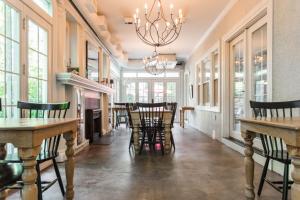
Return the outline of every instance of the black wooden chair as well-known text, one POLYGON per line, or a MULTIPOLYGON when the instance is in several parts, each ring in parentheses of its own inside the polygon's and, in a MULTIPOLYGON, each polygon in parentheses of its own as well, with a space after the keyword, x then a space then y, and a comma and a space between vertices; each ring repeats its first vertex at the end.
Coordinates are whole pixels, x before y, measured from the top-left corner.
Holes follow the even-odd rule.
POLYGON ((167 107, 166 105, 167 110, 171 110, 172 111, 171 126, 171 144, 175 151, 175 148, 176 150, 175 143, 172 130, 174 127, 174 122, 176 114, 177 108, 177 102, 170 102, 172 103, 167 103, 167 107))
MULTIPOLYGON (((258 190, 258 196, 260 196, 262 191, 263 187, 265 181, 278 191, 282 193, 282 200, 288 200, 288 191, 291 187, 292 181, 289 181, 289 165, 291 164, 291 160, 283 142, 281 138, 278 138, 261 134, 258 134, 261 140, 263 148, 263 154, 266 159, 261 178, 258 190), (284 164, 284 172, 283 181, 271 181, 266 178, 269 162, 271 160, 275 160, 279 162, 284 164)), ((288 118, 286 117, 293 118, 293 110, 296 108, 300 108, 300 100, 296 101, 278 102, 260 102, 250 101, 250 105, 253 111, 255 118, 259 117, 264 118, 270 117, 271 118, 280 118, 278 117, 288 118)))
POLYGON ((133 124, 131 115, 131 111, 135 110, 136 108, 135 104, 131 103, 126 103, 126 109, 128 118, 128 122, 130 131, 130 135, 129 150, 130 148, 133 144, 134 143, 133 132, 133 124))
MULTIPOLYGON (((59 170, 56 160, 58 156, 58 149, 61 136, 59 135, 52 137, 48 138, 43 141, 42 148, 40 153, 37 157, 37 165, 36 163, 37 177, 38 199, 42 200, 42 193, 48 189, 58 181, 62 195, 64 196, 65 192, 63 184, 59 170), (45 162, 52 160, 54 168, 57 178, 52 181, 41 181, 41 174, 40 165, 45 162)), ((23 118, 65 118, 67 111, 70 106, 70 102, 60 103, 51 103, 45 104, 25 102, 19 101, 17 106, 20 110, 20 117, 23 118)), ((16 159, 11 159, 7 162, 16 162, 16 159)), ((15 158, 15 155, 13 155, 7 158, 15 158)))
MULTIPOLYGON (((21 177, 23 172, 23 168, 21 164, 19 163, 8 163, 5 161, 6 153, 5 149, 1 149, 0 152, 0 161, 1 159, 0 166, 0 199, 5 197, 4 193, 6 189, 10 189, 9 188, 17 183, 17 181, 21 180, 21 177)), ((0 100, 0 111, 2 111, 2 106, 1 97, 0 100)), ((5 147, 0 147, 3 148, 5 147)))
POLYGON ((139 115, 140 119, 142 136, 140 150, 139 154, 141 154, 144 148, 144 144, 148 144, 150 149, 152 148, 156 151, 156 144, 160 144, 162 155, 164 155, 164 149, 163 132, 164 128, 163 121, 164 112, 166 105, 165 101, 164 103, 136 103, 137 107, 139 111, 139 115))
POLYGON ((120 110, 116 111, 116 127, 119 127, 121 123, 122 124, 126 124, 126 126, 127 128, 129 124, 128 123, 128 117, 126 109, 125 111, 126 105, 126 103, 114 103, 114 105, 120 107, 124 108, 124 110, 120 110))

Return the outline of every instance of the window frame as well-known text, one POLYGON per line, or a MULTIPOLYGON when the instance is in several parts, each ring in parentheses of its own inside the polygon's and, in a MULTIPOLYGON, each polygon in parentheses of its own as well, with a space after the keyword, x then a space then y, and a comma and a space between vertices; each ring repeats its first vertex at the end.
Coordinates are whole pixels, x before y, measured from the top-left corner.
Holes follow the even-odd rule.
POLYGON ((221 85, 221 57, 220 46, 221 44, 219 40, 218 42, 213 45, 196 64, 196 68, 197 74, 196 72, 197 98, 197 104, 196 108, 199 110, 202 110, 214 112, 220 112, 221 108, 221 89, 220 91, 221 85), (206 61, 210 62, 210 77, 209 81, 203 81, 204 74, 202 73, 205 73, 204 68, 203 62, 204 62, 206 61), (209 85, 209 89, 208 87, 209 94, 209 98, 208 103, 204 101, 204 86, 208 83, 209 85), (214 55, 216 55, 217 53, 218 57, 217 59, 218 61, 218 78, 215 77, 215 72, 214 55), (218 80, 218 85, 217 90, 219 91, 215 91, 215 80, 218 80), (219 101, 218 105, 215 105, 215 100, 219 101), (218 96, 216 98, 215 92, 217 92, 218 96))

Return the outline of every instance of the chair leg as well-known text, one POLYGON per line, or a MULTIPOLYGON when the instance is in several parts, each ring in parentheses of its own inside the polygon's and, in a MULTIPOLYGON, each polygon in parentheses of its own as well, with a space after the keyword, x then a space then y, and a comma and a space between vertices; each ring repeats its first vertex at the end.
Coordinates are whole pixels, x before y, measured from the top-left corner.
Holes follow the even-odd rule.
POLYGON ((159 132, 159 136, 161 149, 162 155, 164 155, 164 147, 163 143, 162 134, 163 133, 159 132))
POLYGON ((172 145, 174 150, 176 149, 174 139, 172 132, 171 133, 171 138, 170 136, 171 142, 172 145))
POLYGON ((133 143, 133 133, 131 132, 130 140, 129 145, 129 150, 130 148, 133 143))
POLYGON ((57 178, 60 188, 61 191, 63 196, 65 195, 65 192, 63 184, 59 170, 58 165, 57 167, 57 163, 55 159, 56 158, 52 159, 55 171, 57 178))
POLYGON ((287 200, 288 198, 288 192, 289 176, 289 165, 287 164, 285 164, 284 169, 283 184, 283 189, 282 200, 287 200))
POLYGON ((258 196, 260 196, 262 191, 265 180, 267 173, 269 162, 270 158, 267 157, 265 163, 261 177, 258 190, 258 196))
POLYGON ((141 153, 142 153, 145 141, 145 132, 143 131, 142 135, 142 139, 140 147, 139 155, 141 155, 141 153))
POLYGON ((37 182, 38 196, 38 200, 42 200, 43 199, 42 196, 42 188, 41 177, 41 173, 39 165, 39 163, 36 164, 37 178, 37 182))

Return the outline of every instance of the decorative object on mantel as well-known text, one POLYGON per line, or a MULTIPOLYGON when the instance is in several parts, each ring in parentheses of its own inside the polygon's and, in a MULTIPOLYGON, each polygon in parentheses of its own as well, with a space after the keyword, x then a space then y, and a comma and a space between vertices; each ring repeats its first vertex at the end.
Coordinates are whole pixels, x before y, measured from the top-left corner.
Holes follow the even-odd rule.
POLYGON ((183 21, 183 14, 180 8, 178 12, 178 16, 173 13, 174 6, 172 3, 170 6, 170 16, 168 19, 166 16, 162 5, 161 0, 154 0, 152 5, 148 11, 148 6, 146 3, 144 9, 144 13, 145 17, 141 21, 139 10, 137 7, 136 12, 134 15, 134 21, 136 32, 139 38, 145 43, 151 46, 159 47, 161 46, 165 46, 175 41, 178 37, 180 33, 182 27, 183 21))
POLYGON ((77 67, 67 67, 67 72, 72 73, 78 75, 79 75, 79 69, 81 68, 77 67))
POLYGON ((160 56, 155 49, 152 56, 148 57, 146 57, 143 59, 145 71, 151 74, 156 76, 166 71, 167 66, 168 62, 168 60, 161 57, 160 56))
POLYGON ((60 73, 56 74, 56 79, 63 84, 75 86, 79 88, 83 88, 89 90, 101 93, 112 94, 113 94, 113 89, 107 86, 88 79, 77 75, 72 73, 60 73))

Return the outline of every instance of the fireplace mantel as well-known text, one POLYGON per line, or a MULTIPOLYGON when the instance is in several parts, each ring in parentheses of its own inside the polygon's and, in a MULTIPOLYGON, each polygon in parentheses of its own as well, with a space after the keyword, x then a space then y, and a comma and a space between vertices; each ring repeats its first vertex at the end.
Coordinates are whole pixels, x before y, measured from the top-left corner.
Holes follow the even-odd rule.
POLYGON ((104 85, 80 76, 73 73, 60 73, 56 74, 56 79, 63 84, 70 85, 85 89, 101 93, 111 94, 113 93, 113 89, 109 87, 104 85))

